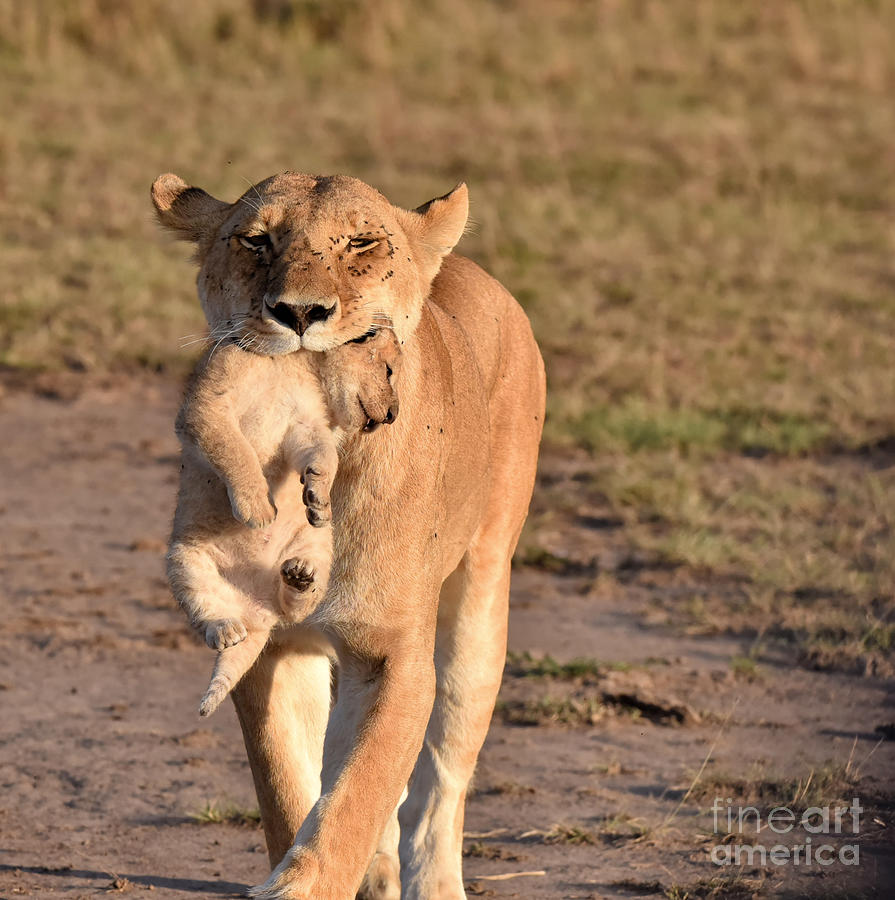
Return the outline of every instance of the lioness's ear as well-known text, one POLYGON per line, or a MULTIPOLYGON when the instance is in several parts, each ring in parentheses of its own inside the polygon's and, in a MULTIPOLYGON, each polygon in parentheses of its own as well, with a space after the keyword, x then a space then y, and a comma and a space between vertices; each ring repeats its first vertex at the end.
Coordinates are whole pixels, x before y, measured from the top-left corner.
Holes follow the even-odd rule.
POLYGON ((465 183, 460 183, 450 193, 430 201, 407 214, 405 221, 405 227, 421 255, 424 266, 431 267, 431 278, 437 273, 443 257, 450 253, 463 234, 468 218, 469 209, 468 190, 465 183))
POLYGON ((160 223, 173 232, 181 239, 196 242, 201 240, 220 225, 225 211, 229 208, 229 204, 218 200, 199 188, 189 186, 178 176, 168 173, 159 176, 152 185, 151 196, 160 223))

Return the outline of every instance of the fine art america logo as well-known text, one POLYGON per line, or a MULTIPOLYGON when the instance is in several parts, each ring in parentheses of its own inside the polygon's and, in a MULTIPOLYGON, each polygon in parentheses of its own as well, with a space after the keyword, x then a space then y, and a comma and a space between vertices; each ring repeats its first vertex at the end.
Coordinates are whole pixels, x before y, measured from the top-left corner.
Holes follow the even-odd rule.
POLYGON ((799 814, 787 806, 775 807, 764 818, 757 807, 732 807, 731 800, 715 797, 712 809, 715 834, 725 834, 725 840, 712 848, 711 859, 717 865, 830 866, 836 863, 847 866, 859 866, 859 847, 857 843, 842 843, 837 846, 826 842, 828 835, 858 835, 860 831, 860 816, 863 811, 858 798, 854 798, 850 807, 809 807, 799 814), (763 838, 761 843, 734 843, 746 828, 763 838), (768 832, 778 835, 787 835, 794 832, 798 842, 791 846, 780 843, 769 845, 774 839, 768 832))

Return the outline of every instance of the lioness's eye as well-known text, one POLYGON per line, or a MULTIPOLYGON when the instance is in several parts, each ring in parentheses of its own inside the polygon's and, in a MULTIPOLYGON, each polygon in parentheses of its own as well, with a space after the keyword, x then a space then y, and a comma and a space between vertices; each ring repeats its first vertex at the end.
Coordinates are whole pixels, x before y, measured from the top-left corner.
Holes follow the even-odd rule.
POLYGON ((245 247, 251 250, 263 250, 271 246, 270 236, 265 233, 261 234, 238 235, 239 242, 245 247))
POLYGON ((349 239, 348 245, 349 247, 359 253, 362 253, 372 249, 378 245, 380 241, 376 239, 361 237, 349 239))

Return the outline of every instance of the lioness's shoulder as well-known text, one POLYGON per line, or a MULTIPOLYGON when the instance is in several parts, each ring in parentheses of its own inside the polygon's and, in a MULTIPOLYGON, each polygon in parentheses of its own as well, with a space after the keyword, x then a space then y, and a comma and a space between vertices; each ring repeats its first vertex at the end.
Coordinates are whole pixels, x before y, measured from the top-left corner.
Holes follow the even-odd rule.
POLYGON ((503 285, 474 262, 466 257, 453 253, 445 258, 438 274, 433 281, 430 300, 450 314, 464 314, 478 310, 492 309, 495 316, 500 316, 508 304, 513 302, 513 298, 503 285))
POLYGON ((515 354, 535 344, 525 312, 505 287, 470 259, 451 253, 445 260, 433 283, 428 301, 445 313, 454 325, 463 331, 472 348, 488 389, 502 368, 508 354, 515 354))

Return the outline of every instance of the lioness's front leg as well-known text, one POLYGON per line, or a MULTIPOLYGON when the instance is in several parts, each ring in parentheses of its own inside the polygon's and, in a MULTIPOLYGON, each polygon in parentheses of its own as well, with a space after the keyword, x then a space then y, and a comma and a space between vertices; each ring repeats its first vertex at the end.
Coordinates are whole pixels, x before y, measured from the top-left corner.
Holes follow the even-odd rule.
POLYGON ((436 691, 433 657, 434 623, 428 629, 422 621, 395 640, 394 635, 362 635, 362 646, 382 652, 361 656, 341 646, 338 698, 327 732, 324 754, 323 793, 299 831, 293 846, 265 884, 251 892, 252 896, 269 900, 293 898, 304 900, 348 900, 354 897, 377 847, 378 840, 402 794, 421 746, 436 691))

